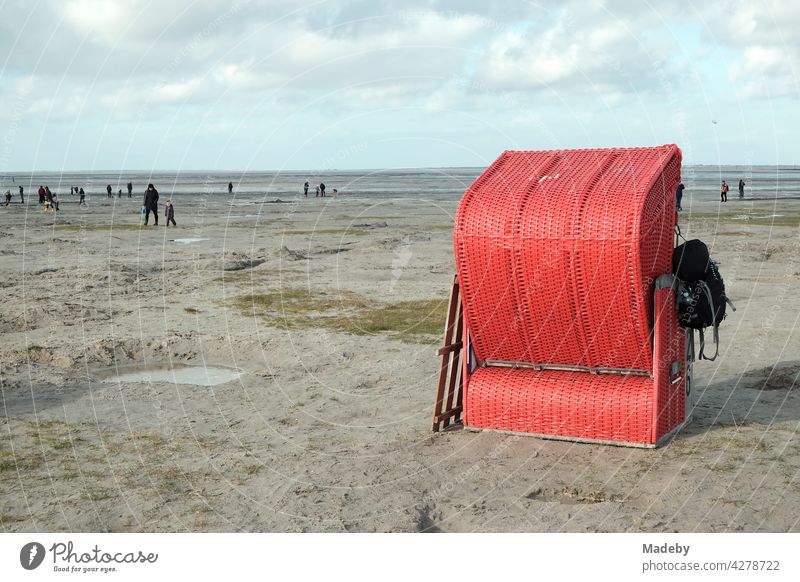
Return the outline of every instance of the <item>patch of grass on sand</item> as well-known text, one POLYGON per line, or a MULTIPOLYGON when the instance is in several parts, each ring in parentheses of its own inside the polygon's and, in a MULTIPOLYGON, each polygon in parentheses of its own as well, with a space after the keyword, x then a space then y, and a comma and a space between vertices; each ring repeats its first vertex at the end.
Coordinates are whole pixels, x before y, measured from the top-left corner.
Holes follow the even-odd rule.
POLYGON ((32 345, 27 348, 27 351, 30 353, 43 351, 44 347, 37 345, 32 345))
POLYGON ((269 315, 302 315, 314 313, 363 309, 370 305, 368 300, 357 294, 346 291, 332 293, 312 291, 308 289, 290 288, 259 294, 251 294, 242 296, 235 299, 235 304, 241 308, 254 311, 260 314, 269 315))
POLYGON ((185 307, 184 310, 186 313, 193 314, 197 314, 201 313, 201 311, 193 307, 185 307))
POLYGON ((402 339, 409 339, 421 334, 432 335, 442 333, 446 316, 447 300, 419 300, 417 301, 405 301, 397 303, 372 307, 361 311, 352 317, 339 317, 336 321, 336 327, 340 330, 351 334, 368 335, 383 332, 397 332, 402 339))
POLYGON ((335 220, 340 221, 344 221, 344 220, 356 223, 360 223, 372 220, 384 221, 389 220, 396 220, 400 218, 404 218, 407 216, 417 216, 413 215, 397 214, 399 215, 369 215, 359 216, 339 215, 334 217, 335 220))
POLYGON ((278 233, 285 236, 302 235, 322 236, 327 235, 345 236, 346 235, 362 236, 367 234, 370 232, 370 228, 361 227, 351 227, 347 228, 332 228, 318 229, 296 230, 283 230, 278 233))
POLYGON ((65 439, 54 441, 50 443, 52 448, 56 450, 61 450, 68 449, 72 448, 75 444, 81 440, 80 438, 76 438, 74 441, 69 439, 65 439))
POLYGON ((272 281, 279 281, 293 279, 303 276, 303 272, 293 269, 285 268, 275 269, 251 269, 239 271, 224 272, 221 276, 214 279, 215 282, 238 284, 257 284, 272 281))
POLYGON ((247 313, 252 313, 261 317, 270 325, 284 329, 325 328, 357 335, 369 335, 386 332, 395 334, 400 340, 412 342, 419 341, 420 336, 441 334, 443 328, 447 306, 447 299, 407 301, 389 304, 375 302, 355 293, 344 291, 332 293, 302 289, 284 289, 261 294, 251 294, 238 297, 233 300, 234 305, 247 313))
POLYGON ((31 452, 19 453, 14 457, 5 459, 0 462, 0 472, 13 471, 17 469, 21 472, 26 472, 35 470, 43 466, 45 462, 45 458, 40 451, 32 450, 31 452))
POLYGON ((167 444, 167 440, 162 435, 151 433, 133 433, 127 437, 129 441, 143 442, 152 447, 162 447, 167 444))
POLYGON ((740 212, 726 212, 722 213, 706 212, 693 212, 687 215, 690 222, 696 220, 705 220, 718 223, 759 226, 792 227, 796 227, 800 226, 800 214, 796 213, 787 213, 783 211, 755 210, 744 209, 740 212), (780 216, 772 216, 772 214, 780 214, 780 216))
POLYGON ((81 499, 88 499, 92 501, 100 501, 110 499, 116 497, 117 493, 111 489, 97 486, 88 486, 80 489, 79 495, 81 499))
POLYGON ((0 513, 0 525, 4 525, 19 522, 24 521, 25 518, 4 513, 0 513))
POLYGON ((119 224, 70 224, 56 225, 54 229, 67 232, 76 232, 80 231, 89 232, 93 232, 109 230, 117 230, 136 231, 145 228, 137 224, 117 223, 119 224))

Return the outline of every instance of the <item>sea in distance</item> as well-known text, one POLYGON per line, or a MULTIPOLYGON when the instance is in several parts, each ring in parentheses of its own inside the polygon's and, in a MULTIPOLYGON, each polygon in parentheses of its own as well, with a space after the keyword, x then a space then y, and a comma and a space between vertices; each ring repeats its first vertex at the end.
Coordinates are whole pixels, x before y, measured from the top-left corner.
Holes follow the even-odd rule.
MULTIPOLYGON (((147 184, 152 181, 162 196, 228 196, 227 183, 232 182, 234 186, 233 196, 238 200, 291 200, 301 196, 305 180, 310 184, 309 197, 314 197, 316 185, 324 181, 328 197, 337 189, 339 196, 361 200, 403 198, 437 201, 457 200, 484 168, 438 168, 302 171, 170 171, 148 172, 135 171, 7 173, 0 176, 0 187, 4 193, 9 188, 15 197, 21 184, 29 195, 34 195, 40 185, 47 185, 66 201, 71 187, 83 187, 88 197, 106 196, 106 186, 111 185, 115 197, 121 188, 127 197, 127 182, 133 182, 133 196, 141 197, 147 184)), ((721 181, 726 179, 730 187, 730 197, 736 197, 739 178, 746 182, 745 197, 753 199, 800 198, 800 166, 741 166, 683 165, 682 180, 686 187, 685 195, 718 197, 721 181)))

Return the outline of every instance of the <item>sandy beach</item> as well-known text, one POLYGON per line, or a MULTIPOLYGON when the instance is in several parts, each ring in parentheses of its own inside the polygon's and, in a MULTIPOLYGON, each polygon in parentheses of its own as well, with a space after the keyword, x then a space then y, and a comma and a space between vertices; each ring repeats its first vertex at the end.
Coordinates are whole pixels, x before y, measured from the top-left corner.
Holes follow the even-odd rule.
POLYGON ((34 200, 0 209, 0 529, 7 532, 55 531, 394 532, 800 532, 800 399, 796 382, 800 371, 800 238, 800 200, 734 200, 720 206, 714 195, 685 195, 681 226, 686 238, 703 238, 710 246, 737 309, 722 325, 719 359, 695 364, 696 405, 692 423, 663 448, 648 450, 569 443, 456 429, 433 435, 430 429, 445 308, 453 275, 452 224, 457 202, 429 202, 422 191, 416 199, 350 200, 346 197, 232 202, 226 195, 183 197, 176 203, 177 228, 139 227, 139 199, 93 197, 85 209, 64 195, 59 215, 44 214, 34 200), (142 382, 115 379, 118 373, 169 372, 142 382), (223 368, 218 379, 204 368, 223 368))

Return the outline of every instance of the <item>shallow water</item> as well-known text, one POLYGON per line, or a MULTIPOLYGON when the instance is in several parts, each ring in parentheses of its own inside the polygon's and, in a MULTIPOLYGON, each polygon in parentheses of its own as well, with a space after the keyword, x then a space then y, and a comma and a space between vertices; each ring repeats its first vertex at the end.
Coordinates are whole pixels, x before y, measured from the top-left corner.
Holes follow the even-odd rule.
POLYGON ((197 237, 195 238, 185 238, 173 239, 173 242, 180 244, 190 244, 198 242, 211 240, 208 238, 197 237))
MULTIPOLYGON (((311 184, 309 200, 315 200, 314 189, 318 182, 324 181, 330 194, 335 187, 345 199, 369 200, 414 199, 422 198, 441 202, 459 200, 468 186, 484 171, 486 167, 436 168, 356 170, 224 172, 202 171, 138 172, 121 171, 109 172, 44 172, 16 174, 16 183, 35 188, 40 184, 47 184, 57 192, 71 186, 85 186, 88 200, 91 194, 105 199, 105 184, 112 184, 115 190, 131 180, 138 201, 147 183, 153 182, 164 196, 179 200, 186 195, 207 201, 222 200, 233 206, 244 206, 274 202, 277 197, 288 203, 303 199, 303 184, 307 179, 311 184), (228 181, 234 182, 234 194, 227 194, 228 181)), ((739 178, 745 180, 745 199, 800 196, 800 166, 712 165, 683 164, 682 180, 686 187, 685 196, 706 195, 719 199, 721 180, 726 179, 731 187, 730 198, 736 198, 739 178)), ((336 199, 329 196, 316 200, 328 202, 336 199)), ((7 181, 2 191, 10 185, 7 181)))
POLYGON ((104 382, 142 383, 163 382, 204 386, 212 386, 226 383, 238 378, 244 373, 232 368, 195 366, 182 368, 141 370, 104 378, 104 382))

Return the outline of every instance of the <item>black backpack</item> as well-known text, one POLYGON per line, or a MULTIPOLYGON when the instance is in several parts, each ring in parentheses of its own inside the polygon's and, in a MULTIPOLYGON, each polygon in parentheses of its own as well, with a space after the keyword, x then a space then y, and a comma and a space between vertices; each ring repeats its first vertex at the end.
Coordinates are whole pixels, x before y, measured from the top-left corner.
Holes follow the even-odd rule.
POLYGON ((685 242, 674 249, 672 260, 672 268, 673 274, 683 281, 690 282, 696 281, 704 279, 711 261, 708 249, 705 243, 698 239, 693 239, 685 242))
POLYGON ((679 324, 683 327, 698 330, 700 335, 700 345, 699 358, 714 361, 718 354, 719 338, 718 327, 726 316, 726 306, 728 303, 735 312, 735 307, 726 295, 724 281, 719 271, 717 263, 710 259, 706 245, 700 241, 695 239, 676 247, 673 256, 673 272, 679 280, 677 307, 679 324), (706 357, 704 353, 704 329, 710 326, 714 328, 715 353, 713 357, 706 357))

